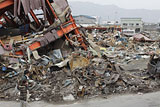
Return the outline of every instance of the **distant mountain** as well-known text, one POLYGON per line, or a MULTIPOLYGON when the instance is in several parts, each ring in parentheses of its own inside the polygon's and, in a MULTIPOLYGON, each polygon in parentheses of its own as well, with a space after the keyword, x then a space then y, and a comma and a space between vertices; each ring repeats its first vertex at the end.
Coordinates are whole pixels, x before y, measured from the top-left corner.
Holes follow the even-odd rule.
POLYGON ((139 17, 143 18, 143 21, 146 22, 159 22, 160 20, 160 10, 155 10, 139 9, 127 9, 121 8, 115 5, 101 5, 88 2, 78 2, 74 1, 76 2, 69 2, 70 6, 72 10, 73 15, 86 15, 95 16, 99 16, 103 19, 101 20, 120 20, 120 18, 125 17, 139 17))

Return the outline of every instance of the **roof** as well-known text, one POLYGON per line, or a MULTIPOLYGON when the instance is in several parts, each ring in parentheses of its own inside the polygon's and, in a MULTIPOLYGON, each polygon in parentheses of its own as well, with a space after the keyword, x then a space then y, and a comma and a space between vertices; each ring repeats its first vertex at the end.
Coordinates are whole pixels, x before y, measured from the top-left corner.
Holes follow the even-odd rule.
POLYGON ((79 15, 77 16, 73 16, 74 18, 79 17, 85 17, 89 19, 97 19, 91 16, 85 15, 79 15))

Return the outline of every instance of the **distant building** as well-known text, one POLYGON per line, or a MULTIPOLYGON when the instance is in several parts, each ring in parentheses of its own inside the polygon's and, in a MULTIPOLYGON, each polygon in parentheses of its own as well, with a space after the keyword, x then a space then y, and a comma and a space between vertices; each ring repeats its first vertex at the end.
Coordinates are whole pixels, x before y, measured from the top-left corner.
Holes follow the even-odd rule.
POLYGON ((108 32, 112 31, 110 32, 119 31, 121 32, 122 31, 121 24, 120 25, 119 21, 102 21, 101 26, 106 27, 108 32))
POLYGON ((102 25, 113 25, 111 26, 115 25, 119 26, 120 25, 119 21, 104 21, 103 20, 102 25))
POLYGON ((160 33, 160 21, 157 25, 157 31, 159 31, 160 33))
POLYGON ((153 23, 144 23, 143 28, 144 31, 157 31, 158 27, 159 24, 153 23))
POLYGON ((143 23, 142 18, 121 18, 121 26, 123 30, 128 30, 126 29, 133 30, 136 32, 134 33, 138 33, 142 31, 143 29, 143 23))
POLYGON ((150 31, 148 32, 156 31, 160 32, 160 23, 144 23, 143 27, 143 31, 150 31))
POLYGON ((97 24, 97 18, 85 15, 81 15, 77 16, 73 16, 74 20, 75 18, 76 24, 86 27, 91 26, 96 26, 97 24))

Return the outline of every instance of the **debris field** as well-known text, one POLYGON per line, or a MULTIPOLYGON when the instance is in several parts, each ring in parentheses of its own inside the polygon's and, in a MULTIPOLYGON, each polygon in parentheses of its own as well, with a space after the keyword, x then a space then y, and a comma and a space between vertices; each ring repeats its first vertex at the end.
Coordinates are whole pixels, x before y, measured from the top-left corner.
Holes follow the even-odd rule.
POLYGON ((143 33, 130 37, 122 34, 118 31, 110 32, 99 32, 95 34, 89 33, 82 29, 77 27, 73 18, 67 0, 54 0, 54 2, 47 0, 39 0, 35 1, 27 0, 33 4, 28 6, 27 2, 18 2, 18 0, 0 0, 0 5, 6 2, 11 3, 0 9, 3 21, 3 28, 0 29, 1 34, 0 39, 0 100, 19 100, 19 96, 20 94, 17 87, 20 80, 24 76, 24 71, 28 70, 29 72, 28 78, 29 84, 29 95, 28 101, 38 101, 42 100, 52 102, 74 101, 75 100, 91 98, 97 96, 107 97, 108 95, 130 93, 145 93, 159 90, 160 84, 159 76, 160 72, 160 59, 159 55, 160 53, 159 40, 152 40, 147 34, 143 33), (36 9, 41 9, 43 18, 38 18, 34 11, 36 9), (144 59, 141 63, 132 63, 134 62, 144 59), (33 5, 37 3, 38 1, 39 5, 33 5), (126 69, 126 67, 130 67, 130 69, 126 69), (140 66, 138 69, 135 67, 140 66), (32 16, 32 22, 30 19, 32 16), (144 65, 144 61, 146 61, 144 65))

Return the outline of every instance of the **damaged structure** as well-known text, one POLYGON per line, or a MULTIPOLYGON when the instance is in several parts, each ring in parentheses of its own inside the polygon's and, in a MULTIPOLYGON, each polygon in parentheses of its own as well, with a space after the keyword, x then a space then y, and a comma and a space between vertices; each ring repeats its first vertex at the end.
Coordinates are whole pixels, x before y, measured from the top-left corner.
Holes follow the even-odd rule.
MULTIPOLYGON (((42 100, 55 102, 70 101, 98 96, 106 96, 118 93, 119 94, 126 93, 151 92, 159 89, 160 84, 158 75, 159 71, 159 59, 154 59, 153 53, 160 54, 159 41, 150 38, 144 34, 139 34, 132 37, 125 36, 115 29, 110 32, 95 33, 94 35, 91 33, 86 33, 84 29, 78 28, 73 18, 67 0, 0 0, 0 23, 2 26, 0 29, 1 34, 0 39, 0 93, 0 99, 7 100, 20 100, 19 96, 23 95, 18 93, 19 85, 25 75, 27 83, 30 97, 26 97, 27 101, 37 101, 42 100), (145 60, 138 64, 132 63, 135 61, 139 61, 140 60, 145 60), (148 68, 144 66, 143 62, 148 62, 148 68), (39 13, 35 12, 40 9, 39 13), (128 68, 129 64, 132 68, 128 68)), ((102 28, 96 27, 98 28, 103 30, 102 28)))
MULTIPOLYGON (((1 22, 4 28, 5 26, 10 29, 10 27, 14 28, 22 34, 23 32, 26 36, 27 33, 42 31, 43 37, 40 37, 36 38, 36 40, 29 45, 30 50, 34 50, 38 48, 42 47, 64 36, 66 36, 66 37, 68 40, 72 38, 67 35, 67 34, 73 32, 73 36, 74 34, 76 35, 75 38, 77 38, 82 46, 82 47, 86 48, 85 44, 84 44, 82 36, 79 31, 71 14, 71 10, 70 9, 67 1, 65 0, 61 1, 57 0, 57 1, 42 0, 38 0, 33 2, 32 0, 28 1, 14 0, 4 0, 6 1, 1 1, 0 7, 1 13, 1 19, 6 21, 2 22, 4 21, 1 22), (44 16, 43 19, 38 19, 34 11, 36 9, 41 9, 44 16), (19 27, 18 28, 18 29, 15 28, 19 27)), ((9 32, 12 33, 14 32, 9 32)))

